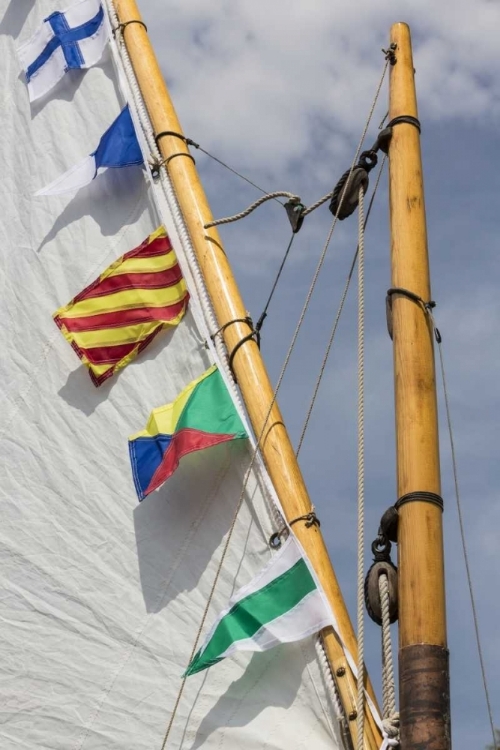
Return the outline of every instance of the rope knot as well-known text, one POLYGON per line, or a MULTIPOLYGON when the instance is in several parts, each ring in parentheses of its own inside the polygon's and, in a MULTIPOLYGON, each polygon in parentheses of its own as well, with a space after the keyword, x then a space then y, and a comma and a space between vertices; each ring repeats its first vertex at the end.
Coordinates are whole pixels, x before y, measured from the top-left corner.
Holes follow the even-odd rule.
POLYGON ((396 747, 400 744, 399 729, 400 721, 398 712, 395 712, 390 716, 382 720, 382 728, 384 739, 384 744, 388 747, 396 747))

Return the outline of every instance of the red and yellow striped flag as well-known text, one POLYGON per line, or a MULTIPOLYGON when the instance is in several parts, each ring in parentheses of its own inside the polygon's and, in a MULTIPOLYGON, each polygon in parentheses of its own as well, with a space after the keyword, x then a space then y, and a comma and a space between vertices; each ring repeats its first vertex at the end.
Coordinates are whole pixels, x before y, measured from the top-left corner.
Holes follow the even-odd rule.
POLYGON ((96 280, 80 293, 67 305, 56 311, 54 320, 83 363, 89 368, 91 379, 97 387, 119 369, 124 367, 142 351, 163 328, 177 325, 183 317, 188 303, 189 295, 174 251, 164 228, 160 227, 137 248, 125 254, 105 270, 96 280))

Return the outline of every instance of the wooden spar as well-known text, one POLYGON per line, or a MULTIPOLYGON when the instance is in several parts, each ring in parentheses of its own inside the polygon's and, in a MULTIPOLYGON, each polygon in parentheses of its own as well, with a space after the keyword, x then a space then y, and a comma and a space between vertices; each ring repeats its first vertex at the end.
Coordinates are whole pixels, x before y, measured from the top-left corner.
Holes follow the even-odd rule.
MULTIPOLYGON (((168 169, 220 327, 238 319, 246 318, 247 314, 216 228, 205 230, 204 225, 212 221, 211 213, 194 165, 190 158, 180 156, 169 163, 168 169)), ((167 131, 183 133, 145 28, 137 23, 128 22, 142 20, 135 0, 113 0, 120 24, 128 24, 123 30, 123 36, 155 133, 167 131)), ((263 456, 271 478, 287 518, 291 520, 310 512, 312 507, 297 460, 277 404, 272 409, 261 443, 263 456)), ((255 434, 261 435, 273 396, 273 389, 256 343, 251 339, 239 348, 232 364, 255 434)), ((341 638, 356 662, 357 646, 353 628, 321 533, 317 526, 306 528, 305 523, 297 523, 293 527, 320 580, 337 619, 341 638)), ((342 646, 331 628, 322 633, 331 668, 336 680, 355 746, 356 744, 356 680, 346 660, 342 646)), ((365 722, 365 750, 377 750, 382 737, 371 713, 367 707, 365 722)), ((246 323, 233 323, 223 330, 224 339, 229 353, 250 330, 246 323)), ((187 148, 182 140, 173 135, 160 138, 159 146, 163 157, 187 153, 187 148)), ((367 688, 374 700, 373 691, 367 679, 367 688)))
MULTIPOLYGON (((399 507, 398 538, 399 619, 399 653, 401 746, 406 749, 445 750, 451 746, 449 722, 449 679, 445 608, 442 509, 430 501, 412 500, 399 507)), ((441 492, 432 322, 421 304, 402 294, 392 294, 392 319, 394 350, 398 499, 412 493, 426 492, 439 497, 441 492)), ((394 126, 389 150, 392 278, 392 286, 409 290, 427 302, 431 299, 419 130, 414 124, 400 123, 394 126)), ((396 63, 391 69, 390 92, 390 120, 402 116, 418 117, 410 33, 407 24, 397 23, 391 28, 391 43, 395 44, 396 63)))

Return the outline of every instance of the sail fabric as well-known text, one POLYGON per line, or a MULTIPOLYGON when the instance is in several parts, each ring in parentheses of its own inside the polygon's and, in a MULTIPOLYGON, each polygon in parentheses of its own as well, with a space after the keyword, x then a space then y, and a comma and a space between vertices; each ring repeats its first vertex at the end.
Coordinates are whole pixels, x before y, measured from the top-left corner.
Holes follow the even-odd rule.
POLYGON ((164 227, 160 227, 137 248, 128 252, 109 266, 99 277, 81 292, 67 305, 58 309, 54 316, 54 321, 83 363, 88 367, 90 376, 95 386, 99 386, 117 371, 130 363, 139 353, 143 351, 162 330, 175 326, 182 320, 187 307, 189 296, 176 256, 164 227))
POLYGON ((55 11, 45 18, 42 25, 30 39, 19 47, 18 54, 25 72, 30 101, 34 101, 46 94, 56 85, 68 70, 75 69, 89 68, 101 59, 109 34, 102 5, 98 0, 82 0, 63 11, 55 11))
POLYGON ((98 174, 98 170, 102 168, 120 168, 143 164, 143 158, 130 113, 128 104, 103 135, 96 150, 48 185, 34 194, 38 196, 58 195, 79 190, 92 182, 98 174))
POLYGON ((161 486, 176 470, 182 457, 190 453, 212 447, 228 441, 249 437, 217 367, 212 365, 202 376, 191 382, 173 402, 152 411, 145 430, 134 435, 129 440, 129 450, 135 486, 140 501, 161 486))
MULTIPOLYGON (((0 610, 0 748, 10 750, 146 750, 160 748, 214 580, 251 456, 250 440, 235 440, 186 455, 168 481, 139 504, 130 470, 128 436, 145 425, 152 408, 171 402, 213 364, 194 310, 199 301, 173 219, 159 214, 154 199, 158 186, 147 181, 144 169, 109 169, 83 191, 47 200, 33 198, 33 191, 67 168, 69 155, 77 159, 92 152, 104 132, 124 107, 112 61, 106 49, 101 62, 79 77, 77 88, 68 74, 36 114, 31 110, 15 49, 60 5, 60 0, 0 3, 0 97, 3 117, 0 144, 0 260, 2 271, 0 357, 0 492, 2 507, 0 530, 1 597, 0 610), (106 268, 139 244, 162 224, 166 227, 192 299, 180 324, 156 339, 132 363, 97 389, 55 324, 51 314, 64 302, 72 299, 106 268)), ((260 653, 240 652, 187 680, 166 750, 252 750, 266 746, 275 750, 337 750, 341 742, 326 678, 311 638, 260 653)), ((237 590, 250 581, 271 557, 268 538, 277 529, 265 473, 257 464, 252 470, 208 616, 209 625, 237 590)))
POLYGON ((219 616, 206 637, 204 643, 186 670, 186 675, 191 675, 208 668, 237 651, 266 651, 280 644, 299 641, 333 623, 332 615, 325 598, 305 556, 295 538, 292 534, 277 554, 253 580, 236 592, 225 609, 219 616))

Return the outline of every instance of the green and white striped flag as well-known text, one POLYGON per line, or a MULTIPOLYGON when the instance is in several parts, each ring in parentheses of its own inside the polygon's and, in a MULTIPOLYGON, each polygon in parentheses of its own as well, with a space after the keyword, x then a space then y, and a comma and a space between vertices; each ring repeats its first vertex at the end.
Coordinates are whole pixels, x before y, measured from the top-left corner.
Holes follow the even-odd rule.
POLYGON ((283 547, 251 582, 242 588, 231 598, 227 607, 220 615, 208 634, 204 643, 187 668, 185 675, 192 675, 209 667, 236 651, 265 651, 279 644, 300 640, 334 623, 330 607, 311 567, 294 536, 290 535, 283 547))

